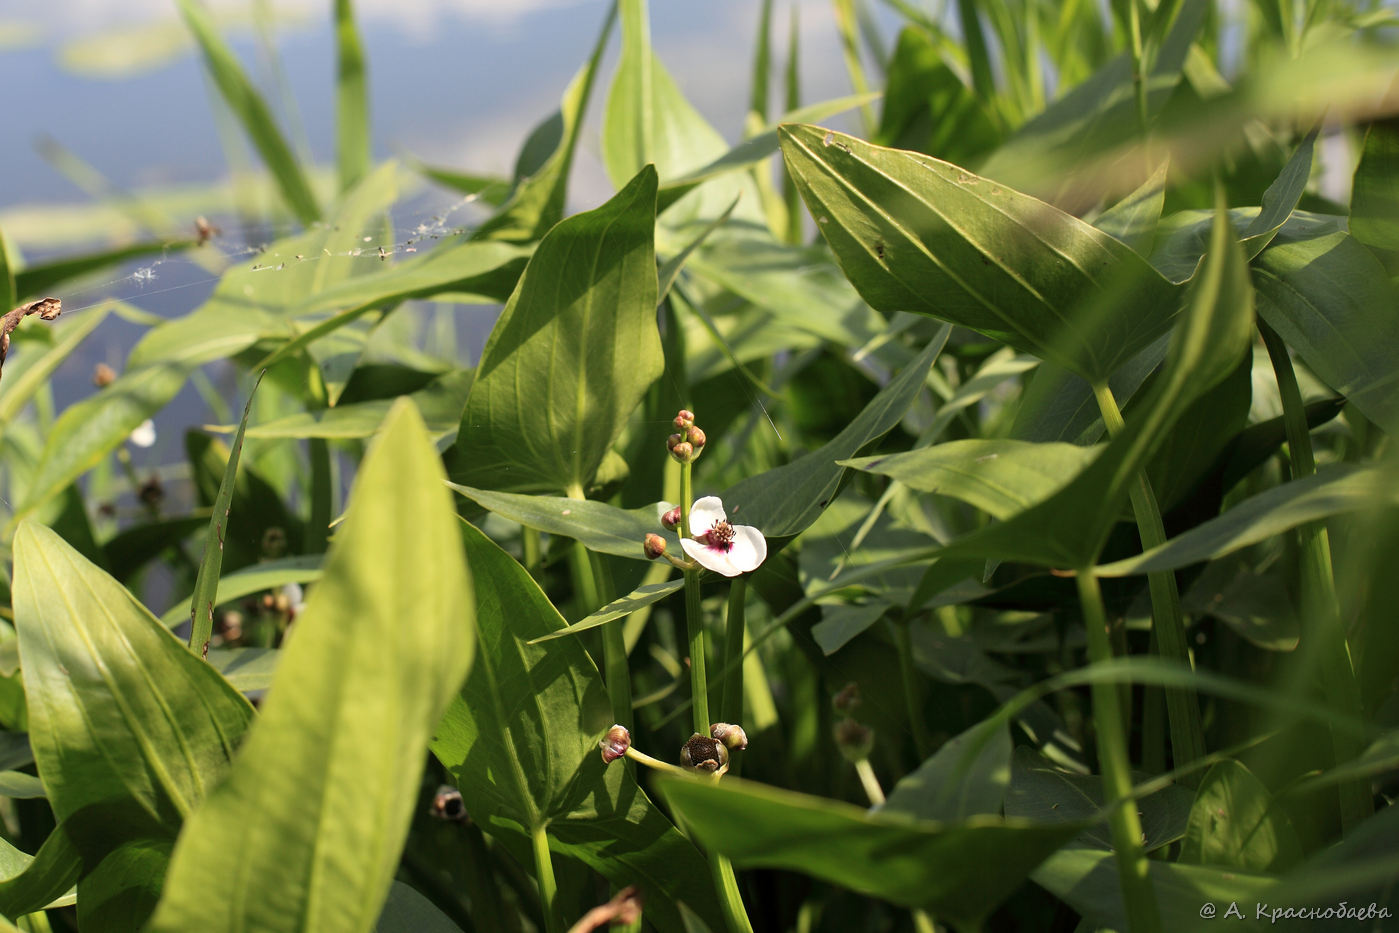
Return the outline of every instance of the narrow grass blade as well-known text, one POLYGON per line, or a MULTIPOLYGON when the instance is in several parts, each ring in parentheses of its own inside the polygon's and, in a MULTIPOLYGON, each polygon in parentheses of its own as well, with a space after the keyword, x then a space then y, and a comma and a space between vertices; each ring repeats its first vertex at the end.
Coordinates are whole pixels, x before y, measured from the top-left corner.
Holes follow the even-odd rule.
POLYGON ((348 190, 362 177, 367 174, 372 161, 370 142, 369 118, 364 51, 355 19, 352 0, 335 0, 335 20, 337 55, 336 105, 337 111, 337 161, 341 192, 348 190))
POLYGON ((320 209, 308 182, 289 145, 274 121, 270 108, 255 88, 231 49, 219 34, 210 15, 198 0, 178 0, 179 9, 187 25, 201 48, 209 73, 229 108, 239 122, 277 182, 284 201, 302 223, 309 224, 320 218, 320 209))
POLYGON ((256 391, 266 371, 264 370, 257 378, 249 393, 249 397, 229 454, 226 470, 214 505, 203 556, 198 572, 191 604, 191 630, 188 643, 191 650, 206 658, 213 625, 213 609, 216 602, 219 575, 222 566, 225 524, 228 518, 246 426, 256 391))

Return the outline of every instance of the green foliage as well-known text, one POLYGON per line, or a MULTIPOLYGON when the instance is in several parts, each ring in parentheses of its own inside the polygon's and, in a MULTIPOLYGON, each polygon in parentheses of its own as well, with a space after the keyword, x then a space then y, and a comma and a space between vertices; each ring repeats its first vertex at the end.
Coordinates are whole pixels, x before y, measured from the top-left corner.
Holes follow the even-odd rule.
MULTIPOLYGON (((298 162, 263 95, 197 0, 178 11, 218 95, 269 171, 274 235, 256 256, 177 238, 156 207, 127 197, 114 207, 156 234, 26 263, 9 223, 0 250, 0 310, 52 293, 71 306, 62 319, 15 328, 0 393, 0 628, 0 928, 108 930, 564 930, 629 884, 644 894, 644 926, 658 930, 1186 929, 1202 926, 1200 905, 1371 903, 1395 911, 1396 644, 1388 570, 1399 542, 1392 434, 1399 426, 1397 129, 1374 95, 1393 83, 1394 14, 1347 4, 1230 8, 1203 3, 956 4, 936 17, 907 2, 837 2, 833 34, 854 94, 801 104, 797 4, 785 52, 772 35, 783 4, 761 3, 742 135, 729 140, 702 116, 656 53, 646 0, 619 0, 578 43, 579 70, 523 141, 508 179, 464 167, 374 162, 365 37, 349 0, 333 3, 335 174, 298 162), (197 263, 218 279, 198 306, 161 316, 122 301, 73 301, 75 282, 168 249, 163 261, 197 263), (617 193, 581 213, 569 186, 598 82, 605 82, 599 158, 617 193), (66 382, 100 339, 134 334, 135 347, 111 384, 75 392, 66 382), (380 233, 416 223, 418 175, 473 201, 391 245, 380 233), (719 778, 676 772, 706 756, 707 708, 742 727, 719 778), (668 512, 714 494, 731 522, 682 543, 668 512), (213 411, 180 428, 192 384, 213 411), (156 448, 127 443, 148 417, 161 424, 156 448), (478 361, 476 324, 499 311, 478 361), (614 70, 605 54, 618 20, 622 42, 614 70)), ((54 155, 88 190, 109 191, 92 166, 54 155)))

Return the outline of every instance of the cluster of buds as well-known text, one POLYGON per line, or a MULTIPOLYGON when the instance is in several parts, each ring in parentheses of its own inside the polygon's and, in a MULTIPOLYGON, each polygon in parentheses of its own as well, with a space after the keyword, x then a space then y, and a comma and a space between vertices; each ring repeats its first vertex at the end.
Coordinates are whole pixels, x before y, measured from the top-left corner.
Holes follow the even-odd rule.
POLYGON ((667 448, 672 458, 683 464, 693 463, 701 454, 707 440, 704 431, 695 425, 693 413, 682 408, 672 422, 677 432, 670 435, 667 440, 667 448))
POLYGON ((853 763, 867 760, 874 745, 874 731, 853 718, 852 714, 860 706, 861 700, 858 685, 851 681, 833 699, 833 707, 842 717, 834 726, 834 737, 838 748, 844 757, 853 763))
MULTIPOLYGON (((724 723, 713 723, 708 737, 695 732, 681 748, 680 759, 684 769, 717 778, 728 771, 731 752, 746 749, 748 742, 745 732, 740 726, 724 723)), ((598 743, 604 765, 625 757, 651 767, 663 770, 674 770, 675 766, 664 763, 633 748, 629 730, 617 723, 611 727, 598 743)))

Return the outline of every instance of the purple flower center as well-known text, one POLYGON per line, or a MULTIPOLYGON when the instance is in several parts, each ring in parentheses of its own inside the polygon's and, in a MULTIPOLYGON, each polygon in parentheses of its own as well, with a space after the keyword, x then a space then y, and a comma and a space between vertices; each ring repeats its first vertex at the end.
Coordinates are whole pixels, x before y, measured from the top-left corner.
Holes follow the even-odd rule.
POLYGON ((713 549, 726 553, 732 548, 735 535, 732 525, 726 521, 719 521, 709 531, 697 538, 702 543, 713 549))

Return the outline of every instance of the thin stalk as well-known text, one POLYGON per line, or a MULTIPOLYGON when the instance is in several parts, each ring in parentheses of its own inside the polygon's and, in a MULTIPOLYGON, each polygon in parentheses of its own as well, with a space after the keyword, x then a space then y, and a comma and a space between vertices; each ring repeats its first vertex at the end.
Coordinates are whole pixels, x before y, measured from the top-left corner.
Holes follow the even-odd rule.
POLYGON ((743 713, 743 667, 741 663, 743 656, 745 628, 746 578, 739 576, 732 581, 729 594, 724 647, 725 671, 732 671, 723 681, 719 711, 720 721, 742 725, 743 713))
MULTIPOLYGON (((628 659, 621 626, 609 625, 602 628, 605 681, 612 709, 614 722, 625 725, 632 721, 632 698, 628 659)), ((577 578, 582 589, 581 597, 588 611, 593 611, 612 599, 615 595, 611 574, 602 557, 586 548, 581 542, 575 541, 571 555, 577 578)), ((584 496, 581 488, 575 485, 566 490, 569 498, 583 500, 584 496)))
MULTIPOLYGON (((305 546, 309 553, 321 553, 326 550, 330 525, 334 517, 334 472, 329 442, 322 438, 310 438, 307 443, 311 470, 310 481, 310 511, 306 534, 305 546)), ((309 408, 322 409, 329 407, 328 393, 319 369, 313 361, 308 363, 310 370, 308 381, 309 408)))
POLYGON ((855 769, 864 791, 872 806, 881 806, 885 803, 886 799, 878 780, 867 758, 863 758, 855 761, 855 769))
POLYGON ((905 618, 891 623, 894 630, 899 662, 900 677, 902 685, 907 713, 913 734, 916 750, 920 759, 926 758, 931 752, 931 744, 922 708, 917 693, 909 619, 905 618))
MULTIPOLYGON (((856 14, 851 0, 834 0, 836 19, 847 69, 854 92, 860 96, 869 93, 869 87, 860 58, 858 43, 856 14)), ((878 123, 872 107, 867 101, 860 105, 860 112, 864 129, 866 135, 872 134, 878 123)))
MULTIPOLYGON (((1154 642, 1161 657, 1191 667, 1179 594, 1173 571, 1150 573, 1148 579, 1152 608, 1154 642)), ((1164 688, 1170 730, 1173 764, 1182 766, 1204 755, 1206 751, 1198 700, 1194 690, 1188 687, 1164 688)), ((1141 545, 1144 550, 1163 544, 1166 538, 1159 507, 1145 471, 1141 469, 1130 491, 1130 495, 1141 545)), ((1123 430, 1124 424, 1120 410, 1109 386, 1104 382, 1093 388, 1108 433, 1114 437, 1123 430)))
MULTIPOLYGON (((687 570, 684 574, 686 601, 686 616, 692 692, 692 719, 694 731, 702 735, 708 735, 710 722, 708 706, 704 627, 700 589, 699 574, 698 570, 687 570)), ((681 519, 679 530, 682 538, 689 538, 693 464, 684 462, 681 466, 681 519)))
POLYGON ((1147 75, 1146 70, 1149 66, 1144 53, 1139 5, 1139 0, 1128 0, 1128 9, 1129 19, 1128 26, 1133 68, 1133 80, 1140 127, 1144 132, 1147 128, 1149 115, 1147 75))
POLYGON ((561 924, 557 914, 557 888, 549 848, 546 829, 542 824, 533 829, 531 837, 537 879, 544 917, 546 933, 560 933, 561 924))
POLYGON ((541 536, 538 530, 527 527, 522 527, 522 535, 524 566, 533 578, 538 576, 542 557, 541 536))
MULTIPOLYGON (((1130 798, 1132 788, 1125 730, 1120 703, 1120 694, 1114 684, 1096 683, 1091 686, 1093 714, 1105 800, 1111 801, 1108 817, 1130 933, 1159 933, 1162 928, 1154 891, 1148 873, 1148 862, 1141 843, 1142 829, 1136 805, 1130 798)), ((1112 661, 1112 653, 1107 631, 1107 619, 1099 585, 1090 568, 1083 568, 1075 575, 1085 624, 1089 663, 1096 664, 1112 661)))
MULTIPOLYGON (((1339 712, 1357 719, 1364 719, 1363 703, 1339 609, 1330 552, 1328 531, 1324 523, 1315 522, 1296 529, 1299 548, 1303 647, 1306 651, 1304 665, 1314 657, 1319 665, 1322 694, 1331 699, 1339 712)), ((1282 401, 1293 481, 1315 475, 1316 469, 1304 404, 1286 344, 1276 332, 1260 319, 1257 324, 1271 361, 1282 401)), ((1373 813, 1373 799, 1364 781, 1345 781, 1337 786, 1343 832, 1373 813)), ((1361 754, 1363 744, 1344 732, 1331 729, 1334 758, 1338 765, 1361 754)))

